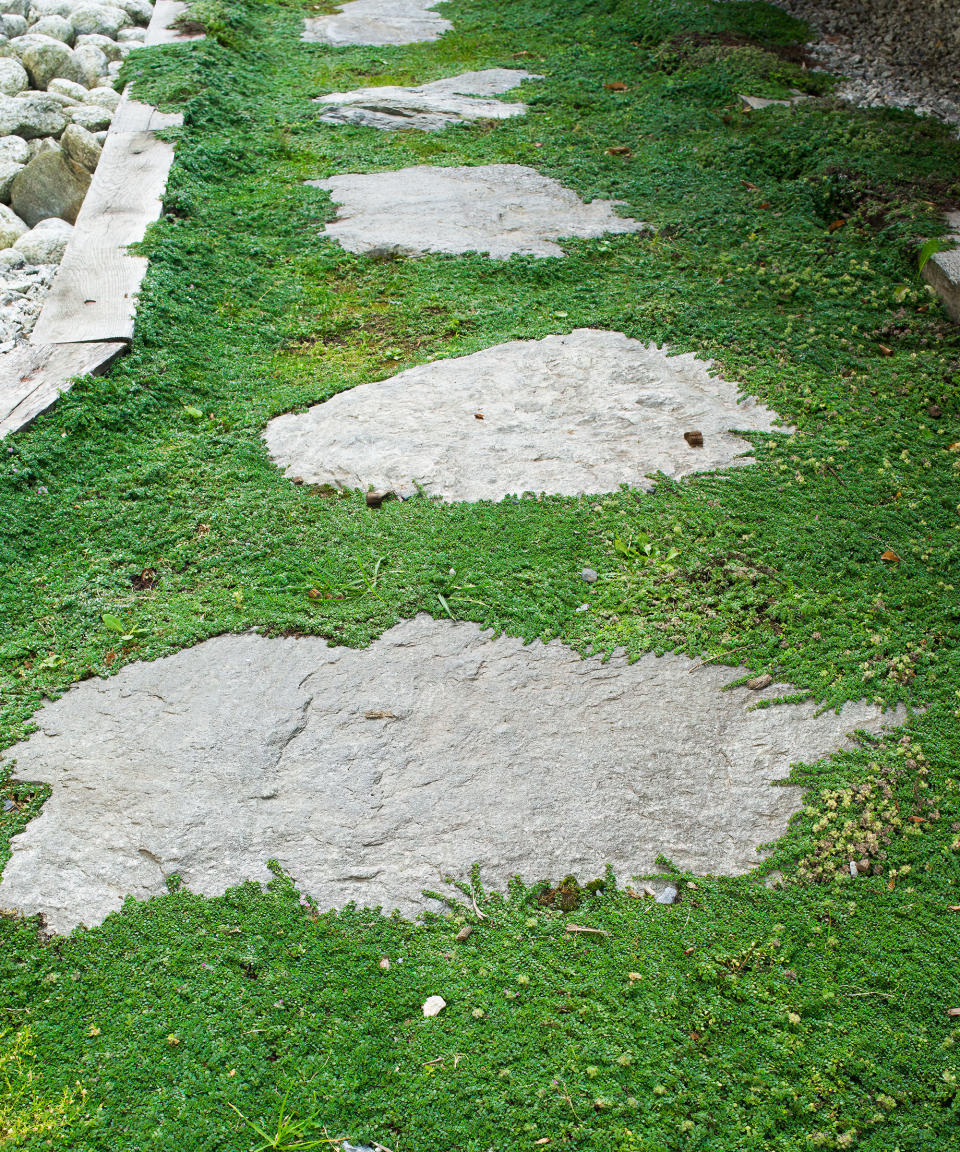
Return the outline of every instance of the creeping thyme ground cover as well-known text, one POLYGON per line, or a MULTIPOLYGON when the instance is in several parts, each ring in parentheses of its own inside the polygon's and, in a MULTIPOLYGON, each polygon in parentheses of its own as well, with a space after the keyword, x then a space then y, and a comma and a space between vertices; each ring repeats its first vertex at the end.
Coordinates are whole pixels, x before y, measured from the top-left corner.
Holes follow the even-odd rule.
MULTIPOLYGON (((441 6, 456 28, 434 44, 340 50, 299 44, 302 3, 201 1, 191 14, 209 30, 206 42, 137 52, 126 67, 138 95, 185 114, 163 217, 142 246, 151 259, 133 352, 104 379, 82 381, 35 425, 4 442, 0 467, 0 741, 22 737, 41 701, 77 680, 177 650, 223 631, 308 632, 358 646, 419 610, 530 637, 559 638, 585 652, 673 650, 773 674, 830 707, 862 696, 912 709, 903 731, 794 773, 807 804, 760 871, 782 870, 786 884, 677 876, 684 899, 669 908, 632 896, 620 876, 567 912, 521 888, 494 895, 449 888, 455 914, 415 924, 359 908, 319 915, 285 877, 204 900, 181 888, 48 943, 30 921, 0 919, 0 1148, 228 1150, 376 1142, 396 1152, 546 1148, 657 1152, 667 1150, 944 1149, 957 1141, 960 936, 960 714, 958 560, 960 556, 960 337, 916 276, 916 249, 960 198, 960 145, 939 125, 904 112, 852 110, 830 97, 830 81, 803 69, 803 27, 765 3, 698 0, 460 0, 441 6), (361 493, 330 497, 282 479, 259 438, 267 419, 426 360, 584 326, 610 329, 706 356, 783 415, 787 431, 752 436, 756 465, 643 492, 444 506, 424 498, 368 509, 361 493), (528 163, 587 197, 618 198, 655 233, 567 243, 565 261, 463 257, 377 260, 348 254, 317 236, 331 203, 303 180, 411 164, 528 163), (546 78, 525 90, 526 118, 424 135, 320 126, 311 97, 368 83, 415 83, 487 66, 527 67, 546 78), (736 93, 784 97, 794 88, 819 99, 747 114, 736 93), (449 1002, 439 1018, 424 1021, 419 1006, 432 993, 449 1002), (869 874, 849 877, 851 857, 869 861, 869 874), (604 934, 564 933, 569 920, 604 934)), ((3 775, 2 845, 40 811, 45 793, 14 777, 3 775)))

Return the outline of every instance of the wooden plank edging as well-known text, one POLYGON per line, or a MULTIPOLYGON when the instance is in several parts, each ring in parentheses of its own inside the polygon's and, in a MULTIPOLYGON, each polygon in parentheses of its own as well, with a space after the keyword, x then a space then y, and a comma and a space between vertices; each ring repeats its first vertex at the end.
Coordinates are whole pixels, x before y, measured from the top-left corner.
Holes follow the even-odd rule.
POLYGON ((73 376, 101 374, 128 346, 122 342, 94 342, 77 344, 59 344, 39 346, 25 343, 2 357, 0 380, 0 440, 9 433, 23 428, 54 403, 61 393, 69 389, 73 376))

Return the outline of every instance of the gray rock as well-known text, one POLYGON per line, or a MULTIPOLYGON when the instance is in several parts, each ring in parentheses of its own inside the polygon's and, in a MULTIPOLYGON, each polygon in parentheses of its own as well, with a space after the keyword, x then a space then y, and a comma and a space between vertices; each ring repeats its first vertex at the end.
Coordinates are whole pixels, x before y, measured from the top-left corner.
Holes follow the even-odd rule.
MULTIPOLYGON (((116 0, 116 7, 122 9, 134 23, 146 27, 150 22, 153 12, 153 6, 146 0, 116 0)), ((118 37, 126 29, 121 28, 118 33, 118 37)))
POLYGON ((541 78, 522 70, 504 69, 489 69, 433 82, 416 87, 372 87, 341 93, 332 93, 316 100, 325 107, 319 118, 326 123, 363 125, 385 130, 408 129, 435 131, 453 124, 480 119, 504 119, 526 113, 525 105, 498 101, 489 97, 514 89, 524 80, 541 78))
POLYGON ((72 122, 82 127, 91 133, 108 128, 113 118, 113 112, 101 104, 81 104, 71 109, 69 114, 72 122))
POLYGON ((68 45, 72 45, 75 38, 75 31, 70 21, 61 16, 52 14, 43 17, 31 26, 32 34, 42 34, 58 40, 68 45))
POLYGON ((29 85, 27 72, 19 61, 13 58, 0 57, 0 94, 9 96, 13 96, 26 89, 29 85))
POLYGON ((0 138, 0 159, 12 161, 18 163, 26 163, 29 158, 29 144, 22 137, 14 135, 8 135, 0 138))
POLYGON ((124 27, 131 23, 131 19, 123 9, 111 5, 83 3, 71 10, 70 19, 77 33, 82 35, 97 34, 112 38, 124 27))
POLYGON ((87 34, 78 36, 75 47, 82 48, 96 48, 102 53, 108 62, 121 60, 122 54, 122 48, 118 43, 109 37, 98 34, 87 34))
POLYGON ((27 231, 27 225, 11 208, 4 204, 0 204, 0 248, 8 248, 14 246, 17 239, 27 231))
POLYGON ((70 124, 65 130, 60 140, 60 145, 64 155, 67 159, 81 166, 91 173, 96 169, 102 150, 100 145, 94 136, 87 130, 76 124, 70 124))
POLYGON ((24 13, 28 20, 35 22, 47 15, 58 15, 65 18, 69 16, 74 0, 27 0, 24 13))
POLYGON ((23 169, 24 165, 11 160, 0 157, 0 201, 4 204, 10 203, 13 184, 17 176, 23 169))
POLYGON ((0 96, 0 136, 17 135, 28 140, 45 137, 58 137, 66 126, 67 118, 63 108, 56 97, 43 93, 27 92, 14 97, 0 96))
MULTIPOLYGON (((65 109, 70 109, 78 105, 78 101, 73 97, 65 94, 58 90, 48 90, 43 94, 56 100, 59 105, 65 109)), ((67 83, 67 81, 60 80, 61 83, 67 83)), ((50 83, 57 83, 56 79, 50 83)))
POLYGON ((922 274, 926 282, 932 286, 937 293, 947 313, 955 322, 960 323, 960 212, 947 213, 947 222, 952 231, 945 239, 954 241, 956 245, 952 250, 936 253, 927 261, 922 270, 922 274))
POLYGON ((14 181, 11 196, 11 206, 30 227, 49 217, 57 217, 70 223, 74 223, 91 180, 90 172, 57 150, 42 152, 32 159, 14 181))
POLYGON ((269 423, 264 434, 270 453, 290 477, 333 489, 391 489, 404 497, 415 495, 418 486, 446 500, 494 500, 525 491, 566 494, 614 491, 622 484, 650 488, 646 475, 659 470, 673 477, 745 463, 749 446, 728 429, 772 430, 777 414, 739 393, 738 385, 712 373, 711 362, 646 345, 615 332, 581 329, 536 341, 515 341, 463 357, 435 361, 339 394, 301 414, 284 414, 269 423), (708 446, 693 455, 681 435, 692 411, 709 435, 708 446))
POLYGON ((83 84, 61 78, 54 78, 48 85, 47 90, 48 94, 54 94, 67 97, 74 103, 83 101, 87 94, 88 90, 83 84))
POLYGON ((96 87, 109 73, 109 59, 99 47, 89 44, 79 44, 72 53, 79 70, 79 82, 88 88, 96 87))
POLYGON ((106 86, 98 86, 87 91, 83 99, 84 103, 101 106, 112 112, 116 110, 121 100, 120 94, 113 88, 106 86))
MULTIPOLYGON (((676 655, 582 659, 566 646, 492 637, 474 625, 421 617, 398 624, 365 650, 329 647, 323 639, 225 635, 159 661, 131 665, 110 679, 85 681, 35 714, 38 731, 8 751, 19 779, 50 783, 53 794, 22 834, 14 837, 0 888, 0 907, 44 915, 54 932, 99 922, 130 894, 143 898, 166 891, 165 877, 177 872, 189 888, 211 896, 244 879, 268 880, 266 861, 274 857, 323 908, 356 902, 418 911, 423 887, 436 888, 443 875, 466 876, 477 861, 487 884, 502 885, 515 873, 531 883, 548 876, 601 874, 608 862, 624 880, 652 869, 657 852, 696 872, 740 873, 758 863, 757 846, 782 834, 801 801, 801 789, 769 785, 787 775, 791 761, 814 761, 842 747, 848 730, 881 728, 880 710, 860 702, 818 715, 814 701, 754 710, 755 696, 740 688, 722 689, 738 671, 707 666, 688 676, 693 660, 676 655)), ((886 721, 903 722, 903 709, 886 721)))
POLYGON ((25 34, 28 29, 27 21, 21 15, 12 13, 8 14, 4 14, 0 20, 0 26, 4 35, 11 39, 25 34))
POLYGON ((21 57, 21 61, 28 74, 34 88, 44 90, 51 80, 58 77, 79 82, 83 74, 83 69, 70 48, 65 44, 50 37, 44 37, 45 43, 36 43, 26 48, 21 57))
POLYGON ((436 40, 454 26, 431 10, 440 0, 349 0, 338 13, 305 20, 304 41, 337 45, 365 45, 380 46, 397 45, 436 40))
POLYGON ((146 29, 138 27, 128 27, 120 30, 117 35, 117 42, 122 45, 125 44, 133 45, 141 43, 146 39, 146 29))
POLYGON ((676 903, 678 898, 678 889, 672 886, 667 886, 658 893, 655 899, 657 903, 667 905, 676 903))
POLYGON ((583 580, 589 583, 595 583, 598 579, 598 573, 594 570, 590 568, 584 568, 581 572, 581 576, 583 580))
POLYGON ((340 207, 337 219, 323 230, 349 251, 404 254, 482 252, 501 259, 517 253, 546 257, 565 255, 556 240, 562 237, 596 237, 609 233, 639 232, 649 227, 642 222, 614 215, 615 201, 595 200, 586 205, 574 192, 526 165, 496 164, 465 167, 422 166, 364 175, 344 175, 308 183, 328 191, 340 207))
POLYGON ((4 272, 9 270, 22 268, 26 262, 24 255, 16 249, 8 247, 0 250, 0 271, 4 272))
POLYGON ((15 14, 25 19, 30 8, 29 0, 0 0, 0 13, 5 14, 15 14))
POLYGON ((41 265, 58 265, 62 258, 73 231, 72 226, 60 218, 49 218, 40 222, 31 230, 21 235, 13 245, 15 249, 22 253, 30 264, 41 265))

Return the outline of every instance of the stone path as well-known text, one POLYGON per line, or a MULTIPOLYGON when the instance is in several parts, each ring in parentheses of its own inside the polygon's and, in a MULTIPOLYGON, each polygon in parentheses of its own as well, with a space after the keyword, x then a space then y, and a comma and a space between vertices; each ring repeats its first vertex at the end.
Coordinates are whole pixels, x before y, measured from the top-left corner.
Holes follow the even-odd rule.
POLYGON ((439 0, 352 0, 342 6, 340 12, 306 20, 303 39, 308 42, 326 43, 335 46, 367 45, 372 46, 402 45, 422 41, 436 40, 452 27, 452 23, 431 11, 439 0))
POLYGON ((349 251, 361 253, 418 255, 426 252, 449 253, 482 252, 500 260, 516 254, 562 258, 563 250, 555 241, 560 238, 594 238, 609 233, 633 233, 648 229, 645 223, 615 215, 614 206, 619 202, 595 200, 586 205, 574 192, 529 167, 510 163, 475 166, 443 167, 420 166, 370 174, 347 175, 307 182, 330 193, 339 208, 337 219, 322 231, 349 251))
POLYGON ((702 666, 680 656, 584 660, 565 646, 492 637, 471 623, 439 622, 423 615, 393 628, 365 650, 329 647, 321 638, 267 639, 255 635, 223 636, 162 660, 129 666, 112 679, 86 681, 37 714, 40 731, 10 751, 21 777, 54 787, 41 815, 16 839, 0 887, 0 906, 43 913, 54 932, 100 921, 130 893, 143 898, 164 892, 166 877, 176 872, 192 890, 213 895, 245 879, 268 879, 264 861, 274 857, 323 908, 354 901, 417 912, 422 888, 440 889, 447 874, 462 878, 480 861, 486 883, 503 885, 515 873, 530 882, 574 872, 585 880, 612 864, 621 878, 652 869, 658 852, 698 872, 738 873, 757 862, 756 846, 779 836, 800 803, 800 790, 770 786, 798 759, 814 761, 843 745, 847 730, 882 726, 879 709, 860 703, 817 716, 814 702, 757 710, 751 705, 790 687, 722 689, 740 670, 702 666))
POLYGON ((498 101, 490 98, 518 87, 523 81, 543 78, 523 70, 509 69, 489 69, 464 74, 414 87, 369 87, 342 93, 332 93, 316 99, 324 108, 319 118, 324 123, 362 125, 384 130, 414 129, 426 131, 440 130, 452 124, 484 119, 497 120, 525 114, 525 105, 498 101))
POLYGON ((332 489, 387 489, 412 497, 420 485, 427 494, 449 500, 494 500, 525 491, 570 494, 616 491, 621 484, 650 488, 647 474, 658 470, 676 478, 696 472, 750 461, 738 458, 750 445, 730 432, 731 428, 771 431, 777 414, 738 393, 738 385, 711 374, 711 365, 691 355, 674 355, 614 332, 583 329, 537 341, 515 341, 464 357, 423 364, 386 380, 353 388, 301 414, 282 415, 269 424, 265 436, 271 454, 289 476, 332 489), (702 446, 691 446, 683 434, 700 432, 702 446))

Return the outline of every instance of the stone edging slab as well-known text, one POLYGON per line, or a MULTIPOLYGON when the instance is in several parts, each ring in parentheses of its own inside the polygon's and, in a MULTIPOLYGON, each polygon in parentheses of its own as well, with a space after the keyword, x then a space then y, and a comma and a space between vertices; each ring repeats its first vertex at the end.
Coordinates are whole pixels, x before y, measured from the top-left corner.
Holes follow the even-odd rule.
POLYGON ((947 313, 955 322, 960 323, 960 212, 947 213, 947 220, 952 232, 945 238, 956 242, 958 247, 952 250, 936 253, 927 261, 922 271, 923 278, 934 288, 940 298, 947 313))

